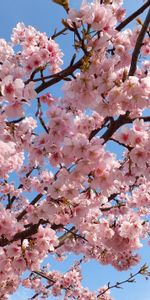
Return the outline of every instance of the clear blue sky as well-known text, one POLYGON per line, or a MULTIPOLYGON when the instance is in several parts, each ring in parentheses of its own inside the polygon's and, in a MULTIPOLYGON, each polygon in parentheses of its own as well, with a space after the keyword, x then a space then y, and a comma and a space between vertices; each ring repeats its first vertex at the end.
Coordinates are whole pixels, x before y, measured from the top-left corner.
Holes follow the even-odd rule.
MULTIPOLYGON (((61 18, 65 17, 63 10, 49 0, 1 0, 0 20, 0 38, 10 39, 10 34, 13 27, 19 22, 23 22, 27 25, 35 26, 38 30, 46 32, 50 36, 56 27, 61 28, 60 22, 61 18)), ((83 266, 84 284, 86 286, 93 290, 109 281, 112 283, 127 278, 129 273, 138 270, 138 266, 127 272, 118 272, 110 267, 104 267, 98 264, 93 261, 83 266)), ((113 290, 112 294, 116 300, 133 300, 133 298, 137 300, 149 300, 150 280, 148 283, 144 278, 140 277, 136 284, 124 285, 124 290, 113 290)), ((72 53, 71 46, 72 42, 68 35, 59 39, 60 44, 66 56, 65 63, 66 64, 69 57, 71 58, 72 53)), ((139 7, 143 4, 143 0, 125 0, 124 2, 127 9, 127 14, 130 14, 135 9, 139 7)), ((20 288, 15 295, 10 297, 10 300, 27 300, 31 295, 27 290, 20 288)), ((70 258, 66 261, 60 267, 60 263, 52 262, 51 260, 52 268, 64 271, 69 268, 71 259, 70 258)), ((143 258, 141 264, 146 262, 150 264, 149 248, 145 246, 145 250, 141 250, 141 254, 143 258)), ((79 6, 82 0, 73 0, 69 2, 75 7, 79 6)), ((50 91, 58 95, 61 95, 58 89, 54 88, 50 91)))

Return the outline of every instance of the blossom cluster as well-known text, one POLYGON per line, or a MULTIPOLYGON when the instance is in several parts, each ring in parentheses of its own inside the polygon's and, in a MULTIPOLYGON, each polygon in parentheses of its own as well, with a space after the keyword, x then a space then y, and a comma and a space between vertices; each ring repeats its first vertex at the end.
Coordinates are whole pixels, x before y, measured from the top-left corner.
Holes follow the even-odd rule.
POLYGON ((32 99, 34 99, 37 95, 35 88, 35 84, 33 80, 36 73, 41 72, 46 68, 48 69, 50 73, 55 73, 59 71, 62 63, 62 59, 61 59, 63 55, 57 43, 52 39, 47 37, 47 35, 36 30, 34 27, 30 26, 26 27, 23 23, 18 23, 12 34, 12 43, 10 44, 3 39, 0 39, 0 78, 1 82, 0 87, 0 102, 5 104, 3 110, 8 118, 12 118, 21 117, 24 113, 23 104, 28 103, 32 99), (14 49, 17 46, 19 49, 16 54, 14 49))
MULTIPOLYGON (((75 33, 75 50, 83 50, 85 56, 77 63, 71 62, 68 68, 60 72, 62 61, 62 52, 53 38, 48 38, 45 33, 41 33, 31 26, 26 27, 23 23, 19 23, 13 31, 10 43, 0 39, 0 207, 0 299, 7 299, 21 285, 31 289, 36 293, 33 299, 40 297, 61 296, 66 300, 70 299, 89 300, 112 300, 108 286, 101 287, 94 293, 82 285, 82 271, 79 266, 73 266, 65 273, 51 270, 41 271, 44 259, 52 254, 56 259, 61 261, 71 253, 80 254, 85 261, 94 259, 103 265, 111 265, 119 271, 127 270, 140 262, 138 251, 143 245, 143 240, 148 238, 150 231, 149 217, 150 209, 150 127, 148 114, 150 94, 150 62, 146 59, 138 64, 134 73, 130 74, 133 50, 135 49, 140 32, 140 24, 132 32, 129 28, 122 31, 117 30, 117 23, 123 20, 125 12, 122 0, 102 1, 95 0, 91 3, 83 1, 80 10, 68 9, 67 19, 63 21, 67 29, 75 33), (46 88, 60 81, 65 80, 62 97, 58 98, 45 91, 46 88), (34 102, 31 112, 27 113, 25 105, 34 102), (31 272, 26 279, 21 279, 25 271, 31 272), (48 285, 44 284, 43 279, 47 281, 48 285), (16 54, 15 48, 20 49, 16 54)), ((148 38, 145 34, 140 51, 146 58, 149 52, 148 38)))

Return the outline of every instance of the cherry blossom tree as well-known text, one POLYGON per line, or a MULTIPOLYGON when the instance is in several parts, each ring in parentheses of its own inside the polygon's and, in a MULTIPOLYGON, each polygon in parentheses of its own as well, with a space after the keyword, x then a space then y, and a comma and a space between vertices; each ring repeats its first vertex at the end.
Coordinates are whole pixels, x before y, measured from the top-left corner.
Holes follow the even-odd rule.
POLYGON ((103 0, 83 1, 79 10, 72 9, 68 0, 53 0, 66 11, 66 18, 62 20, 59 31, 55 31, 51 37, 19 22, 12 31, 11 42, 0 39, 0 185, 0 299, 5 300, 21 285, 33 290, 33 299, 46 299, 50 296, 63 299, 94 300, 112 300, 110 292, 112 288, 119 287, 125 282, 133 282, 137 275, 149 276, 147 264, 143 266, 137 272, 124 281, 106 285, 93 292, 82 285, 81 263, 93 259, 103 265, 111 265, 119 271, 126 270, 140 262, 138 250, 143 244, 143 240, 148 238, 150 231, 149 217, 150 209, 150 117, 148 114, 150 90, 150 62, 148 58, 150 51, 150 28, 150 1, 145 1, 140 8, 127 18, 123 0, 103 0), (52 256, 61 261, 71 253, 80 255, 80 260, 75 262, 66 273, 55 271, 43 264, 46 257, 52 256), (74 54, 67 67, 63 68, 63 54, 56 38, 64 34, 64 40, 69 33, 74 39, 74 54), (56 86, 62 81, 63 96, 59 99, 50 93, 50 87, 56 86), (130 22, 134 20, 135 29, 130 30, 130 22), (114 153, 109 150, 109 142, 114 146, 114 153), (32 104, 33 110, 32 116, 27 113, 32 104), (117 147, 121 148, 121 156, 117 155, 117 147), (145 19, 139 16, 145 11, 145 19))

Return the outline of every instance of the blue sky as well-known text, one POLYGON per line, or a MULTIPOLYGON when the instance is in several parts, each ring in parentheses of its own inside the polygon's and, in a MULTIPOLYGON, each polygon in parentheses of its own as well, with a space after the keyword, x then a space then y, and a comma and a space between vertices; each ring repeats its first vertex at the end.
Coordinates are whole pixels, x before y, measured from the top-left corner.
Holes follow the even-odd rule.
MULTIPOLYGON (((38 30, 46 32, 48 36, 52 34, 55 28, 61 29, 60 21, 65 15, 62 9, 58 5, 53 4, 51 0, 1 0, 0 23, 0 37, 9 40, 12 28, 19 22, 23 22, 27 25, 35 26, 38 30)), ((127 278, 129 273, 138 270, 138 266, 127 272, 118 272, 112 268, 99 265, 93 261, 83 265, 84 285, 93 290, 109 281, 113 283, 127 278)), ((140 277, 135 284, 125 285, 123 290, 118 289, 112 291, 112 294, 116 300, 133 300, 133 296, 137 300, 148 300, 150 299, 149 295, 150 281, 148 283, 144 278, 140 277)), ((66 65, 68 60, 72 55, 72 40, 67 36, 59 38, 60 45, 66 56, 64 57, 66 65)), ((125 0, 124 2, 127 9, 127 15, 143 4, 143 0, 125 0)), ((15 295, 10 297, 10 300, 26 300, 32 295, 27 290, 20 288, 15 295)), ((75 257, 67 259, 63 264, 57 263, 51 260, 50 263, 54 269, 59 269, 63 271, 68 270, 70 263, 75 257)), ((149 249, 146 245, 145 248, 140 251, 143 258, 141 263, 150 262, 149 253, 149 249)), ((79 6, 82 0, 73 0, 69 2, 75 7, 79 6)), ((54 87, 50 91, 57 95, 61 95, 60 89, 54 87)))

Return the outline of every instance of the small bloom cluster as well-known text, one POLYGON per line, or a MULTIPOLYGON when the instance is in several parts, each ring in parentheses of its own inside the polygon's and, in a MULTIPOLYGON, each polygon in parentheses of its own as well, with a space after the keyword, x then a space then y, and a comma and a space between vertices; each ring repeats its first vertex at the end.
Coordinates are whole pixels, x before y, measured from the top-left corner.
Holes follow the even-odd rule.
POLYGON ((95 2, 89 3, 87 1, 83 1, 79 11, 74 10, 76 9, 71 9, 69 10, 68 19, 69 24, 72 25, 72 23, 74 23, 79 27, 84 23, 90 25, 93 30, 97 31, 101 31, 105 33, 112 34, 114 26, 116 25, 117 21, 115 13, 117 14, 117 6, 113 5, 108 5, 102 4, 97 0, 93 1, 95 2))
POLYGON ((0 210, 0 235, 9 240, 11 240, 15 234, 16 233, 20 230, 22 230, 22 225, 17 223, 17 221, 14 214, 8 211, 5 210, 1 203, 0 210))
POLYGON ((22 152, 18 149, 16 149, 16 147, 15 143, 11 142, 7 142, 0 140, 0 167, 1 165, 0 172, 0 177, 5 178, 9 177, 8 176, 8 173, 14 171, 18 171, 21 167, 22 166, 24 157, 23 152, 22 152))
POLYGON ((13 29, 12 40, 12 46, 11 46, 4 40, 0 38, 0 77, 1 81, 0 88, 0 101, 5 104, 3 110, 5 109, 6 117, 10 118, 15 117, 20 117, 24 114, 23 109, 23 104, 36 97, 35 86, 34 82, 30 78, 31 74, 36 73, 41 70, 43 70, 47 67, 49 67, 49 72, 56 73, 61 69, 59 67, 62 63, 62 53, 59 48, 58 44, 53 40, 48 38, 45 33, 41 33, 31 26, 26 27, 23 23, 18 23, 15 29, 13 29), (17 45, 21 47, 21 51, 17 53, 14 52, 13 47, 17 45))
POLYGON ((133 127, 131 128, 126 127, 121 131, 117 132, 114 136, 118 141, 124 145, 129 149, 130 147, 130 152, 128 149, 124 154, 126 162, 124 163, 124 167, 123 169, 125 174, 128 175, 134 179, 134 174, 137 174, 137 176, 143 176, 149 180, 150 169, 150 165, 149 152, 150 154, 149 136, 150 128, 148 124, 145 124, 143 120, 136 119, 133 123, 133 127))
MULTIPOLYGON (((54 251, 54 247, 58 245, 58 240, 56 235, 54 231, 50 228, 44 228, 40 226, 39 227, 38 233, 34 235, 30 241, 24 240, 21 246, 16 242, 5 247, 5 251, 1 249, 0 263, 1 285, 0 297, 3 297, 4 294, 12 294, 16 289, 21 282, 20 276, 26 269, 31 270, 35 270, 39 269, 41 261, 45 258, 49 251, 52 252, 54 251)), ((16 226, 14 225, 14 221, 11 214, 7 214, 7 219, 3 211, 3 217, 1 217, 0 229, 1 233, 0 234, 5 237, 10 238, 12 233, 14 234, 16 230, 16 226)))
MULTIPOLYGON (((35 290, 37 297, 42 294, 42 298, 46 298, 47 299, 50 295, 55 297, 59 297, 63 295, 63 299, 66 300, 77 298, 80 300, 96 300, 98 296, 97 297, 97 293, 91 292, 88 288, 84 288, 81 283, 82 278, 81 273, 81 271, 79 267, 72 267, 71 269, 64 274, 57 271, 45 272, 41 272, 41 274, 45 279, 46 277, 48 282, 51 286, 51 290, 47 290, 42 283, 40 278, 36 275, 32 276, 32 278, 27 278, 23 280, 22 281, 23 286, 34 289, 35 290)), ((108 290, 107 292, 103 294, 102 298, 98 298, 100 299, 105 300, 113 300, 110 296, 110 292, 108 290)), ((98 291, 99 295, 105 291, 105 287, 98 289, 98 291)))
POLYGON ((49 65, 51 71, 54 73, 59 71, 59 67, 62 63, 62 53, 59 48, 58 44, 53 40, 47 37, 45 33, 42 33, 36 30, 34 27, 30 26, 26 27, 23 23, 18 23, 16 27, 16 28, 13 29, 12 40, 13 45, 21 45, 22 47, 22 53, 21 62, 25 68, 26 72, 29 72, 29 74, 35 70, 36 68, 43 67, 46 65, 49 65))
MULTIPOLYGON (((97 112, 104 117, 111 116, 115 116, 118 114, 124 114, 127 110, 131 112, 133 116, 138 116, 144 109, 149 108, 150 88, 150 79, 148 76, 143 78, 142 73, 139 78, 136 76, 132 76, 124 81, 124 77, 126 72, 128 72, 128 67, 131 59, 131 55, 126 60, 120 52, 113 58, 104 57, 104 53, 101 54, 102 50, 100 50, 98 54, 92 54, 92 57, 90 59, 90 65, 88 70, 76 75, 76 79, 75 79, 70 82, 65 83, 64 87, 65 99, 65 104, 71 107, 80 109, 84 111, 87 107, 97 112), (120 63, 122 60, 126 65, 127 68, 125 72, 120 63)), ((126 48, 124 46, 123 53, 127 54, 126 48)))

